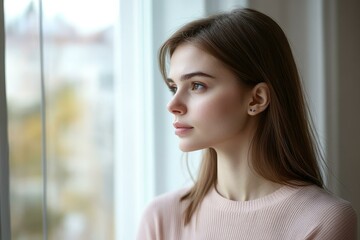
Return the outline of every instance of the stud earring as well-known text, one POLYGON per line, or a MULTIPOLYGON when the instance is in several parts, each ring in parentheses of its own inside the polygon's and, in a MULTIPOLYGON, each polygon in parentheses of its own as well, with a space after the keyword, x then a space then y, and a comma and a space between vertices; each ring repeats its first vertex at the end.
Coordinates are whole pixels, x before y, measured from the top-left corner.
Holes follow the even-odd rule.
POLYGON ((250 109, 251 112, 255 112, 257 110, 253 109, 250 109))

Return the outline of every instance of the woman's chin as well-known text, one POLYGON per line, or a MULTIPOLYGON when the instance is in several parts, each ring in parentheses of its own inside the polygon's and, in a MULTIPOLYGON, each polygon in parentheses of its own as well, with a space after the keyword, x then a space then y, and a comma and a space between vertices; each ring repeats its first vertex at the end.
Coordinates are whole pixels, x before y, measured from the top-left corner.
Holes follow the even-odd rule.
POLYGON ((192 145, 180 143, 179 146, 179 147, 182 152, 190 152, 200 150, 205 148, 203 147, 192 145))

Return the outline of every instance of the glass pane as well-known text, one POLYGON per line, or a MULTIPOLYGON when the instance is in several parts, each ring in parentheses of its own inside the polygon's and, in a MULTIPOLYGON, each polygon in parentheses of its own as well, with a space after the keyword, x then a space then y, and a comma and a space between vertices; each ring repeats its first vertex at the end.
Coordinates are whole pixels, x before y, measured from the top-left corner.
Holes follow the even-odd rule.
POLYGON ((42 239, 42 180, 41 157, 41 125, 40 102, 40 75, 38 19, 34 5, 29 3, 19 4, 18 9, 11 5, 7 1, 5 5, 6 33, 6 78, 9 126, 10 166, 10 194, 12 237, 15 239, 42 239))
MULTIPOLYGON (((47 184, 48 214, 48 231, 49 239, 114 239, 113 218, 113 96, 113 55, 114 47, 113 34, 116 10, 112 1, 56 1, 44 0, 43 10, 44 42, 44 72, 46 92, 46 136, 48 180, 47 184)), ((4 3, 6 23, 6 79, 9 117, 11 204, 12 235, 14 239, 42 239, 42 201, 43 193, 42 184, 43 178, 41 162, 41 117, 39 25, 39 8, 36 1, 26 0, 8 0, 4 3)))

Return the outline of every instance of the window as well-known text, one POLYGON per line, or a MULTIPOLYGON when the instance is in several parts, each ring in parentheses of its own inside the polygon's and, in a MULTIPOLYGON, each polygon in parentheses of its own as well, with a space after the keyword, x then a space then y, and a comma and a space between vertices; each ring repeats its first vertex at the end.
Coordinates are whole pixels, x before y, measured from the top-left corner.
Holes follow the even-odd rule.
POLYGON ((204 15, 204 3, 158 2, 143 0, 69 1, 43 0, 41 10, 38 0, 5 0, 4 5, 6 34, 6 85, 8 108, 8 122, 10 149, 10 190, 11 232, 14 239, 134 239, 138 222, 144 207, 154 196, 189 183, 189 178, 171 127, 172 118, 166 109, 166 103, 171 96, 161 79, 156 60, 157 50, 162 41, 176 28, 187 20, 204 15), (166 9, 178 9, 168 20, 166 9), (187 6, 192 3, 190 11, 187 6))
POLYGON ((6 75, 9 125, 11 224, 13 239, 41 239, 43 232, 43 199, 44 195, 43 180, 47 181, 46 193, 47 207, 47 234, 50 239, 114 239, 114 178, 113 173, 114 157, 114 31, 117 14, 114 1, 43 1, 43 69, 41 69, 39 15, 38 1, 24 0, 7 0, 5 4, 6 30, 6 75), (41 98, 41 70, 44 74, 45 98, 41 98), (46 180, 42 165, 42 157, 46 157, 46 180), (41 104, 45 104, 44 117, 41 111, 41 104), (44 129, 47 142, 43 146, 44 129), (46 147, 46 156, 43 156, 44 147, 46 147))

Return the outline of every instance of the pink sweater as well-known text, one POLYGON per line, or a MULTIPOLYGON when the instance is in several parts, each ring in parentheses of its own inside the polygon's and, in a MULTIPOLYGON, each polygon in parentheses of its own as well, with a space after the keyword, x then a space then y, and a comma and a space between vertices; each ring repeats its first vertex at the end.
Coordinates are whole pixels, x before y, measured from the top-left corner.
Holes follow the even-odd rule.
POLYGON ((184 189, 157 197, 146 209, 139 227, 137 240, 221 240, 249 239, 253 240, 272 239, 278 240, 283 239, 289 240, 304 239, 323 239, 330 240, 334 239, 349 240, 356 239, 356 227, 357 221, 355 212, 349 203, 330 194, 315 186, 299 187, 294 188, 285 186, 269 195, 255 200, 241 202, 229 200, 219 195, 215 189, 210 190, 197 213, 188 225, 184 226, 182 214, 186 206, 186 202, 179 202, 180 197, 188 190, 184 189))

